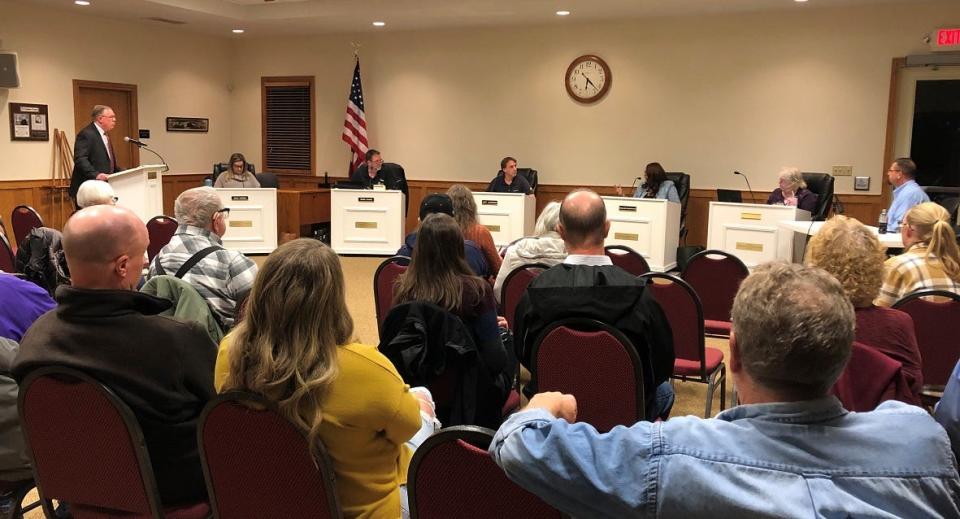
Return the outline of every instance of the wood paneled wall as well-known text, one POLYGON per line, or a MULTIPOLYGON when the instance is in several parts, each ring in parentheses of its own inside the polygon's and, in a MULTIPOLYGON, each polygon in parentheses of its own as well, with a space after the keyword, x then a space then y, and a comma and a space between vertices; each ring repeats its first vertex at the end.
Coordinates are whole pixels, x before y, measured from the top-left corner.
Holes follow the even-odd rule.
MULTIPOLYGON (((14 207, 21 204, 29 205, 39 212, 46 225, 59 229, 73 211, 73 204, 63 189, 54 189, 50 180, 0 181, 0 214, 6 224, 14 207), (61 192, 64 203, 58 203, 61 192)), ((707 219, 709 202, 716 199, 716 191, 708 189, 691 189, 687 212, 688 244, 705 244, 707 235, 707 219)), ((418 223, 418 209, 422 199, 430 193, 445 192, 455 181, 409 180, 409 209, 405 223, 407 231, 415 229, 418 223)), ((847 215, 858 219, 867 224, 875 224, 881 208, 881 197, 877 195, 847 195, 840 195, 847 215)), ((184 190, 201 185, 207 173, 170 174, 163 177, 164 213, 172 216, 174 200, 184 190)), ((560 200, 572 190, 582 186, 556 185, 543 184, 538 187, 537 214, 552 200, 560 200)), ((295 175, 279 175, 279 186, 286 189, 310 189, 317 188, 322 179, 295 175)), ((616 195, 615 189, 611 186, 583 186, 593 189, 602 195, 616 195)), ((463 184, 474 190, 486 189, 487 182, 470 182, 463 184)), ((757 192, 754 201, 762 204, 769 194, 757 192)), ((750 194, 743 191, 743 201, 750 201, 750 194)), ((339 179, 330 178, 331 183, 339 179)))

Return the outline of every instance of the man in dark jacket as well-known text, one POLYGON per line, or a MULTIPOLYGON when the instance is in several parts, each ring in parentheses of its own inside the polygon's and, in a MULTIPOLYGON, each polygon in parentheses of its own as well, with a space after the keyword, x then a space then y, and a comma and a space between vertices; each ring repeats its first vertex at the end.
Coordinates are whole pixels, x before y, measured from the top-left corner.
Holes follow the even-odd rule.
POLYGON ((148 237, 144 224, 129 210, 115 206, 98 205, 81 210, 69 219, 63 232, 63 246, 72 276, 72 286, 60 286, 56 293, 57 307, 37 320, 24 336, 11 373, 20 384, 33 369, 54 365, 74 368, 90 375, 113 390, 132 410, 142 428, 164 507, 206 499, 205 486, 197 449, 196 428, 197 420, 206 402, 214 396, 213 379, 216 347, 199 324, 182 322, 156 315, 171 306, 170 301, 134 291, 143 269, 148 237))
POLYGON ((109 132, 116 126, 116 116, 112 108, 102 105, 96 105, 92 112, 92 122, 81 130, 76 137, 74 155, 74 166, 69 193, 76 202, 77 193, 81 184, 87 180, 106 180, 108 175, 120 170, 117 164, 112 141, 109 132))
MULTIPOLYGON (((558 230, 564 241, 568 255, 564 262, 543 272, 531 283, 518 306, 515 333, 521 364, 530 367, 532 349, 541 332, 549 325, 564 318, 577 317, 593 319, 609 324, 623 332, 636 349, 642 363, 647 413, 648 419, 668 416, 675 396, 669 382, 675 358, 671 330, 663 311, 653 297, 635 277, 613 264, 604 252, 604 242, 610 227, 603 201, 595 192, 579 189, 569 194, 561 205, 558 230)), ((538 390, 528 385, 525 390, 529 395, 538 390)))

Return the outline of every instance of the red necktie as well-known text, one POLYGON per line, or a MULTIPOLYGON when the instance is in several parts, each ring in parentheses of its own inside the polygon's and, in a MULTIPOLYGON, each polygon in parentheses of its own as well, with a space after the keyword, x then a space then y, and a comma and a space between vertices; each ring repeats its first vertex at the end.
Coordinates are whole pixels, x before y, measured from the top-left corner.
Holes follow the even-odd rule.
POLYGON ((107 140, 107 148, 108 154, 110 161, 110 169, 109 174, 113 174, 116 170, 116 164, 114 150, 112 145, 112 141, 107 133, 103 133, 107 140))

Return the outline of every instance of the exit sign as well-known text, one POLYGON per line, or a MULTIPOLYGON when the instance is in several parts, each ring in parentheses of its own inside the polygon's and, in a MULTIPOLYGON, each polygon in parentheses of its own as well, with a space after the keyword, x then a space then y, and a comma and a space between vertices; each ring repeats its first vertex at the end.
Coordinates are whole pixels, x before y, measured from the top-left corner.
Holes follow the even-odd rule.
POLYGON ((942 28, 935 31, 931 43, 932 50, 960 50, 960 27, 954 28, 942 28))

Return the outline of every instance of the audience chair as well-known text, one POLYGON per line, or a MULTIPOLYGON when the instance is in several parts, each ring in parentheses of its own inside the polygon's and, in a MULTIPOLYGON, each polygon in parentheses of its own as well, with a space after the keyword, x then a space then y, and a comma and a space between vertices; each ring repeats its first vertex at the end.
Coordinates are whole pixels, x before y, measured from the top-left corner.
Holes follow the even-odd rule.
POLYGON ((28 479, 17 481, 4 481, 0 480, 0 494, 10 496, 12 503, 12 507, 10 511, 3 519, 22 519, 23 514, 40 506, 40 502, 36 501, 26 506, 22 506, 22 502, 25 498, 35 486, 34 479, 28 479))
POLYGON ((621 268, 634 276, 640 276, 650 271, 648 264, 641 254, 629 247, 622 245, 610 245, 605 247, 605 254, 610 257, 613 264, 621 268))
POLYGON ((651 290, 655 298, 663 310, 671 327, 675 354, 673 377, 684 381, 689 380, 707 384, 706 399, 704 417, 711 417, 713 397, 719 383, 720 397, 720 411, 725 409, 726 376, 723 352, 719 349, 705 346, 703 310, 698 296, 690 285, 678 277, 663 273, 648 273, 639 277, 647 281, 646 287, 651 290))
POLYGON ((858 412, 872 411, 881 403, 887 400, 898 400, 911 404, 916 404, 906 379, 902 372, 902 364, 886 355, 868 346, 854 342, 852 349, 851 356, 845 368, 831 390, 847 410, 858 412))
POLYGON ((15 256, 10 244, 5 235, 0 234, 0 271, 12 274, 16 272, 15 261, 15 256))
POLYGON ((624 334, 608 324, 591 319, 569 318, 551 324, 543 331, 534 344, 531 359, 531 383, 539 392, 556 391, 574 395, 577 399, 578 421, 592 424, 598 431, 605 432, 617 425, 631 425, 645 418, 645 406, 642 363, 636 349, 624 334))
POLYGON ((373 289, 375 304, 375 308, 378 330, 382 328, 385 319, 393 305, 394 292, 396 279, 409 268, 410 258, 405 256, 395 256, 385 260, 380 264, 375 272, 373 282, 373 289))
POLYGON ((685 239, 688 233, 688 230, 685 225, 685 219, 687 211, 690 187, 690 175, 683 172, 666 172, 667 179, 673 181, 677 190, 681 205, 680 234, 680 239, 685 239))
POLYGON ((923 398, 935 401, 939 399, 954 367, 960 358, 960 349, 955 326, 960 320, 960 295, 948 291, 927 289, 912 292, 895 303, 892 307, 908 313, 913 320, 918 344, 922 360, 922 370, 924 382, 923 398))
POLYGON ((431 436, 415 451, 409 468, 407 483, 411 519, 474 519, 521 517, 528 519, 560 519, 564 516, 539 498, 508 479, 503 470, 496 465, 488 451, 495 431, 473 426, 457 426, 442 429, 431 436))
POLYGON ((749 270, 741 260, 733 255, 723 251, 710 249, 703 251, 691 257, 681 274, 681 278, 695 290, 702 304, 705 321, 705 330, 708 335, 730 336, 730 314, 733 302, 740 284, 749 274, 749 270))
POLYGON ((149 244, 147 250, 148 258, 151 262, 162 248, 167 245, 179 226, 177 220, 168 216, 160 215, 151 218, 146 224, 149 237, 149 244))
POLYGON ((142 431, 132 411, 109 389, 91 377, 73 369, 53 366, 37 369, 30 373, 21 385, 18 403, 20 419, 45 517, 55 517, 52 499, 68 502, 74 519, 114 517, 200 519, 210 516, 208 503, 198 503, 166 509, 162 508, 154 474, 142 431))
POLYGON ((510 272, 505 279, 501 289, 501 310, 500 314, 506 319, 511 330, 514 330, 515 316, 516 309, 527 288, 536 277, 545 270, 550 268, 548 265, 538 263, 522 265, 510 272))
POLYGON ((210 503, 214 516, 220 519, 241 519, 250 517, 313 518, 342 518, 335 487, 335 477, 331 462, 322 444, 315 445, 316 457, 311 451, 307 433, 280 415, 276 405, 257 395, 236 390, 219 395, 208 403, 201 415, 198 430, 198 441, 210 503))
POLYGON ((11 241, 15 250, 19 245, 33 229, 43 227, 42 219, 35 209, 26 205, 17 205, 12 212, 11 223, 13 230, 13 239, 11 241))
POLYGON ((818 195, 817 203, 814 210, 811 215, 811 220, 816 221, 822 221, 826 220, 832 207, 834 195, 834 188, 835 178, 831 175, 823 173, 803 172, 801 175, 809 190, 818 195))

